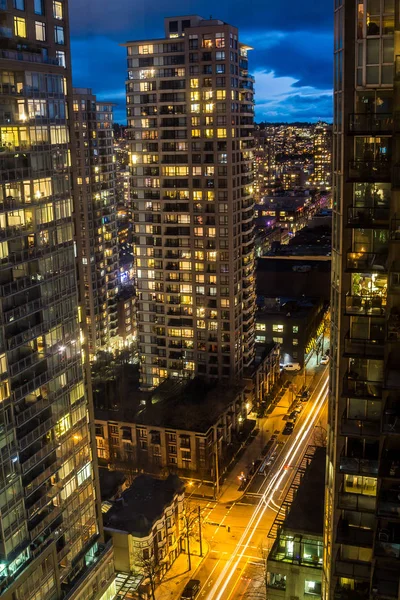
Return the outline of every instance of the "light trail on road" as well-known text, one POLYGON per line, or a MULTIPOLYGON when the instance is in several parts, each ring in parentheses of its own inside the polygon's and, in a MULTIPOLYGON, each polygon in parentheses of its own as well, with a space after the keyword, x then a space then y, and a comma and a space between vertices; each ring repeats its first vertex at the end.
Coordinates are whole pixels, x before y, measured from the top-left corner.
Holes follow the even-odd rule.
POLYGON ((317 418, 323 407, 328 394, 328 389, 329 381, 328 374, 326 374, 326 379, 322 386, 321 390, 316 394, 316 398, 304 422, 297 433, 294 439, 288 444, 289 448, 263 494, 232 555, 223 569, 208 596, 208 600, 221 600, 245 553, 250 543, 254 533, 265 513, 275 493, 279 488, 285 477, 292 472, 287 468, 301 448, 303 443, 310 434, 312 428, 317 418))

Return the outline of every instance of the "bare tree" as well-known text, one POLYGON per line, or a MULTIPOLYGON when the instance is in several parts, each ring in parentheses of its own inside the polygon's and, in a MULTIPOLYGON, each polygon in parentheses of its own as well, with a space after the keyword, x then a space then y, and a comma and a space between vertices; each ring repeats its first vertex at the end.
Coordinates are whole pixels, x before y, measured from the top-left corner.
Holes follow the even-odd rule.
POLYGON ((135 552, 134 559, 134 567, 135 571, 143 575, 143 582, 149 586, 151 599, 156 600, 155 595, 156 586, 161 577, 162 571, 162 567, 157 552, 153 551, 153 553, 150 548, 140 549, 135 552))
POLYGON ((269 548, 262 544, 260 544, 257 553, 260 559, 255 566, 256 572, 252 579, 252 584, 244 596, 250 600, 267 600, 268 596, 268 586, 267 563, 269 548))
POLYGON ((188 570, 191 571, 191 550, 190 543, 193 538, 198 538, 201 545, 201 537, 202 533, 201 529, 202 525, 202 520, 200 511, 198 506, 186 499, 184 505, 181 518, 182 528, 182 537, 184 538, 185 542, 188 559, 188 570))
POLYGON ((326 447, 327 445, 327 430, 323 427, 320 425, 316 425, 314 428, 313 437, 313 441, 315 446, 326 447))

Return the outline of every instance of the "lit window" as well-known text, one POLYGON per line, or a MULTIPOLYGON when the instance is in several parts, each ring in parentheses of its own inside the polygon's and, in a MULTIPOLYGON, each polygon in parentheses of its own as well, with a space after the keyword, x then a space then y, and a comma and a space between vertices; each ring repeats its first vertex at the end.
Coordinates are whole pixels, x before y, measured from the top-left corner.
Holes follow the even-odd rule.
POLYGON ((66 68, 66 61, 65 52, 63 51, 56 51, 56 57, 58 61, 58 64, 63 67, 66 68))
POLYGON ((216 93, 216 99, 219 100, 225 100, 226 98, 226 90, 217 90, 216 93))
POLYGON ((281 324, 273 324, 272 328, 273 330, 273 332, 278 332, 282 333, 284 329, 284 326, 281 324))
POLYGON ((214 108, 214 104, 212 103, 208 103, 204 105, 204 110, 206 113, 210 113, 213 112, 214 108))
POLYGON ((217 137, 220 138, 226 138, 227 134, 227 130, 224 128, 218 128, 217 131, 217 137))
POLYGON ((281 344, 283 344, 283 338, 281 337, 273 337, 273 342, 281 344))
POLYGON ((57 0, 53 0, 53 17, 56 19, 63 19, 63 6, 61 1, 57 0))
POLYGON ((297 346, 298 344, 298 340, 297 338, 293 338, 293 346, 297 346))
POLYGON ((305 580, 305 587, 304 592, 307 594, 313 594, 319 596, 321 596, 321 582, 305 580))
POLYGON ((61 26, 55 26, 54 29, 54 35, 55 43, 58 44, 62 45, 65 43, 64 38, 64 28, 61 26))
POLYGON ((292 327, 292 332, 294 333, 298 333, 299 329, 297 325, 296 325, 292 327))
POLYGON ((192 138, 200 138, 201 136, 201 130, 199 129, 192 129, 192 138))
POLYGON ((191 112, 194 113, 199 113, 200 111, 200 104, 196 103, 197 104, 191 104, 191 112))
POLYGON ((139 48, 138 53, 141 54, 152 54, 153 52, 153 45, 140 45, 139 48))
POLYGON ((256 323, 256 330, 259 331, 266 331, 266 324, 264 323, 256 323))
POLYGON ((199 86, 199 79, 195 78, 197 79, 190 79, 190 87, 193 88, 198 88, 199 86))
POLYGON ((36 40, 41 41, 45 41, 46 39, 45 23, 36 21, 35 24, 35 32, 36 40))
POLYGON ((14 17, 14 32, 15 36, 20 37, 26 38, 26 22, 24 18, 20 17, 14 17))

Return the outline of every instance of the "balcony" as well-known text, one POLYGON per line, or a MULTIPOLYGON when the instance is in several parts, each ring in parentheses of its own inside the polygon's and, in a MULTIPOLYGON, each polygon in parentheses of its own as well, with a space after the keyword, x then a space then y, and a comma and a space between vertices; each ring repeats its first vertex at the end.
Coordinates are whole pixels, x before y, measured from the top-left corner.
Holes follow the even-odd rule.
POLYGON ((346 268, 348 272, 368 273, 383 272, 387 272, 387 261, 388 255, 387 251, 377 252, 356 252, 351 249, 347 251, 347 261, 346 268))
POLYGON ((346 301, 345 314, 348 315, 384 317, 386 313, 386 295, 353 295, 348 293, 346 296, 346 301))
POLYGON ((354 579, 358 578, 365 579, 369 581, 370 575, 371 564, 369 563, 347 559, 342 556, 340 550, 339 550, 336 556, 335 567, 335 573, 337 576, 348 577, 354 579))
POLYGON ((353 436, 353 435, 365 437, 366 436, 380 436, 380 420, 370 420, 355 418, 350 418, 346 415, 347 411, 346 409, 342 416, 341 425, 341 434, 353 436))
POLYGON ((348 210, 347 226, 354 228, 388 228, 389 224, 389 207, 349 207, 348 210))
POLYGON ((382 420, 382 432, 390 434, 400 434, 400 400, 393 397, 389 397, 386 402, 383 413, 382 420))
POLYGON ((400 486, 396 485, 391 487, 388 489, 381 489, 379 495, 377 505, 378 509, 377 511, 379 516, 400 519, 400 486))
POLYGON ((349 134, 359 135, 362 134, 368 135, 389 134, 393 132, 394 121, 392 113, 375 113, 371 114, 359 113, 354 113, 349 115, 349 134))
POLYGON ((344 354, 346 356, 350 356, 370 358, 383 358, 384 354, 384 337, 375 339, 374 338, 364 339, 350 337, 349 331, 345 337, 344 354))
POLYGON ((380 398, 382 394, 383 385, 382 381, 367 380, 362 378, 357 372, 350 371, 345 373, 343 381, 343 397, 367 398, 365 399, 374 398, 380 398))
POLYGON ((357 159, 349 162, 349 167, 348 182, 390 182, 392 172, 390 160, 363 160, 357 159))
POLYGON ((352 493, 348 493, 341 491, 338 496, 338 508, 344 510, 348 510, 360 512, 366 512, 375 513, 376 507, 376 497, 362 494, 352 493))
POLYGON ((385 568, 380 567, 377 562, 375 565, 375 569, 373 574, 372 585, 375 600, 396 600, 400 597, 399 582, 399 573, 397 569, 395 570, 388 569, 385 564, 385 568))
POLYGON ((350 474, 367 475, 376 476, 378 473, 379 461, 375 459, 348 457, 342 454, 339 460, 339 466, 340 472, 350 474))
POLYGON ((381 527, 377 530, 375 544, 375 555, 390 559, 400 560, 400 523, 386 522, 386 526, 381 527))
POLYGON ((353 581, 353 587, 351 587, 351 584, 343 584, 337 583, 334 592, 334 600, 369 600, 369 582, 353 581))
POLYGON ((368 529, 363 528, 350 525, 348 521, 341 518, 338 523, 336 534, 336 542, 354 546, 372 547, 373 543, 373 531, 368 529))

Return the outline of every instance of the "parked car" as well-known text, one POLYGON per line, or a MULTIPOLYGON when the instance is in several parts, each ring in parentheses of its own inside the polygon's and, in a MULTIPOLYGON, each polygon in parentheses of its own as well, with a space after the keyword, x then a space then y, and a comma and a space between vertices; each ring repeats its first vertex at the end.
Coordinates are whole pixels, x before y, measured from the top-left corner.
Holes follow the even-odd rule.
POLYGON ((181 600, 191 600, 195 598, 198 594, 200 590, 200 581, 195 579, 191 579, 186 585, 183 591, 181 596, 181 600))
POLYGON ((282 434, 285 435, 290 435, 293 431, 294 427, 294 423, 292 422, 287 422, 284 429, 283 428, 282 434))
POLYGON ((299 411, 298 410, 294 410, 288 415, 288 419, 293 422, 295 422, 297 419, 299 415, 299 411))
POLYGON ((288 363, 282 366, 285 371, 300 371, 301 369, 301 367, 299 363, 288 363))
POLYGON ((327 355, 326 355, 322 357, 320 363, 322 365, 327 365, 329 363, 330 357, 327 355))

